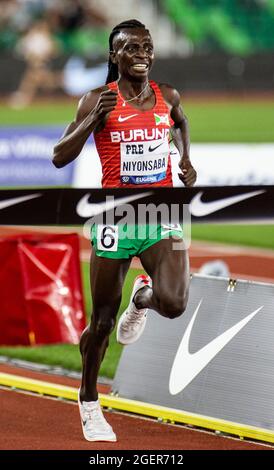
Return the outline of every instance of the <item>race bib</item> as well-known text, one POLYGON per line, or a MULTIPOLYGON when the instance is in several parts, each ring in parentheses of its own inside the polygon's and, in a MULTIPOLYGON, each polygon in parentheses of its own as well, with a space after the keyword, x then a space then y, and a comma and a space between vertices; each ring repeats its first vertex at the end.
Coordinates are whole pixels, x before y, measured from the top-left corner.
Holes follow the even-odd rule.
POLYGON ((158 182, 165 178, 168 164, 169 150, 169 144, 167 139, 158 139, 147 142, 147 141, 124 142, 120 144, 120 153, 121 157, 120 172, 121 182, 131 184, 145 184, 158 182))
POLYGON ((117 251, 118 247, 118 226, 110 225, 98 225, 97 230, 97 247, 99 250, 108 251, 117 251))

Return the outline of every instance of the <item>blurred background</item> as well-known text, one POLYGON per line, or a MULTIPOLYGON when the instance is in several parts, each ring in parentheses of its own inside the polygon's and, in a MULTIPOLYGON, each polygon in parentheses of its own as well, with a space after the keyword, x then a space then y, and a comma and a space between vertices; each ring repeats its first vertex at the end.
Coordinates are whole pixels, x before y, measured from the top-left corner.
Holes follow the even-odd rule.
POLYGON ((123 19, 135 17, 144 22, 150 30, 154 39, 158 61, 155 67, 154 76, 162 80, 171 81, 177 88, 186 92, 201 91, 244 92, 248 90, 262 92, 273 90, 274 80, 273 52, 274 48, 274 0, 114 0, 110 2, 105 0, 0 0, 0 33, 1 69, 6 72, 1 74, 0 83, 1 95, 21 90, 22 95, 14 96, 14 104, 27 103, 38 90, 33 88, 40 87, 45 91, 51 91, 60 94, 77 94, 92 88, 94 82, 104 82, 105 73, 103 66, 106 60, 108 47, 108 36, 112 27, 123 19), (36 78, 28 76, 30 83, 22 83, 22 79, 30 69, 36 69, 36 78))
MULTIPOLYGON (((51 163, 52 149, 68 123, 74 119, 79 97, 87 91, 105 83, 108 54, 108 38, 113 26, 127 19, 135 18, 145 23, 153 37, 157 59, 150 77, 158 81, 170 83, 180 91, 184 110, 189 120, 191 136, 191 158, 198 173, 197 184, 213 186, 274 184, 274 0, 29 0, 0 0, 0 188, 34 187, 101 187, 101 170, 92 135, 76 162, 57 170, 51 163)), ((274 225, 201 225, 192 226, 193 249, 190 254, 192 271, 198 271, 205 262, 224 260, 227 265, 207 266, 205 273, 232 275, 243 278, 273 282, 274 225), (268 249, 269 258, 258 258, 258 250, 268 249), (209 251, 203 252, 200 244, 195 247, 197 241, 211 245, 209 251), (216 243, 225 243, 231 245, 225 250, 216 243)), ((80 359, 77 347, 71 344, 44 348, 0 348, 1 354, 54 364, 61 364, 66 368, 80 369, 80 359)), ((84 285, 85 311, 90 315, 89 266, 90 243, 81 238, 81 265, 84 285)), ((109 377, 113 376, 121 350, 112 335, 110 351, 103 363, 101 373, 109 377)), ((128 275, 120 312, 126 308, 134 276, 140 272, 140 265, 135 264, 128 275)), ((23 227, 6 228, 1 226, 1 236, 29 232, 34 229, 23 227)), ((172 154, 174 181, 178 186, 177 167, 178 156, 172 154)))

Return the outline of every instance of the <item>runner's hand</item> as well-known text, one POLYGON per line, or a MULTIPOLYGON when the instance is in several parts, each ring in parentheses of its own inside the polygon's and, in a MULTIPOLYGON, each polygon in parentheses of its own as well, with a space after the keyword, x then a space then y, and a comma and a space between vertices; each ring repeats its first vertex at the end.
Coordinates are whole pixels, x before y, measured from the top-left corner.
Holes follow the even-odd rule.
POLYGON ((117 103, 117 97, 118 95, 116 91, 110 90, 106 90, 108 91, 103 91, 100 95, 96 105, 92 112, 100 121, 104 119, 106 115, 112 111, 115 107, 117 103))
POLYGON ((196 171, 193 167, 189 159, 182 159, 179 163, 179 167, 181 170, 183 172, 178 174, 179 178, 184 184, 187 188, 193 186, 196 181, 197 177, 197 175, 196 171))

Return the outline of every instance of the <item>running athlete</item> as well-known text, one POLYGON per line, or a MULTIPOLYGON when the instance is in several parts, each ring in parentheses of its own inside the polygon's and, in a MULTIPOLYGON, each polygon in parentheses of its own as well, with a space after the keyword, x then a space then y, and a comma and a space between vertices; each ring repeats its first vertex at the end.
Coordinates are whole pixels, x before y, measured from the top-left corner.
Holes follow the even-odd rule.
MULTIPOLYGON (((109 68, 106 85, 89 92, 80 100, 76 118, 67 128, 63 136, 54 148, 53 164, 59 168, 73 161, 80 153, 92 131, 102 165, 102 184, 103 188, 116 187, 145 187, 172 186, 172 179, 168 137, 171 131, 175 143, 180 153, 180 178, 186 186, 192 186, 196 180, 196 173, 189 159, 189 136, 187 120, 180 105, 180 94, 167 84, 157 84, 147 78, 154 60, 153 42, 150 34, 143 24, 136 20, 129 20, 118 25, 112 30, 109 40, 109 68)), ((92 228, 92 239, 93 247, 90 278, 93 303, 93 311, 90 325, 82 333, 80 344, 83 365, 82 380, 78 400, 84 437, 90 441, 116 441, 116 435, 104 417, 99 403, 96 385, 99 369, 107 347, 110 334, 114 328, 117 314, 121 301, 122 287, 133 256, 138 256, 148 276, 138 276, 135 280, 129 305, 119 320, 116 339, 122 344, 130 344, 137 340, 145 328, 147 309, 153 309, 161 315, 172 319, 181 315, 185 310, 188 298, 189 270, 187 250, 173 251, 173 237, 182 238, 181 226, 171 227, 156 226, 154 236, 139 239, 136 231, 134 239, 121 237, 120 228, 98 226, 92 228), (104 243, 107 230, 111 230, 112 243, 104 243)))

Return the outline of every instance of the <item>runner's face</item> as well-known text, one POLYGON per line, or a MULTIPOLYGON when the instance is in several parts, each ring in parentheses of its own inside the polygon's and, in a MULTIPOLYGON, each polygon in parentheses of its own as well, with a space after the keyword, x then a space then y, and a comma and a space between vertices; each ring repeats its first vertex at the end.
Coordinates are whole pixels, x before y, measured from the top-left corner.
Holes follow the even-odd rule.
POLYGON ((116 40, 114 43, 114 59, 117 63, 120 75, 139 81, 147 80, 148 74, 152 66, 154 59, 154 54, 153 43, 150 35, 146 29, 133 29, 131 30, 124 30, 118 35, 116 40))

